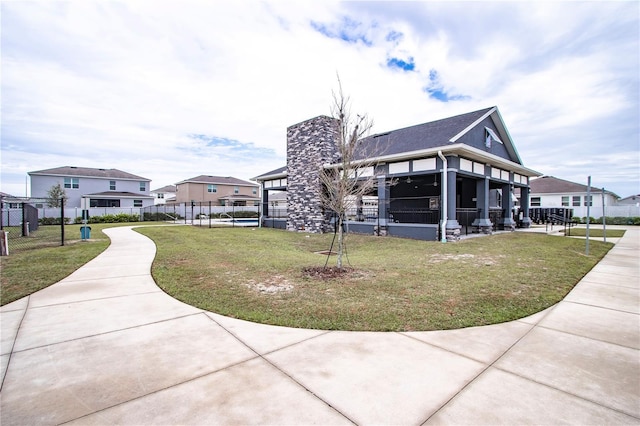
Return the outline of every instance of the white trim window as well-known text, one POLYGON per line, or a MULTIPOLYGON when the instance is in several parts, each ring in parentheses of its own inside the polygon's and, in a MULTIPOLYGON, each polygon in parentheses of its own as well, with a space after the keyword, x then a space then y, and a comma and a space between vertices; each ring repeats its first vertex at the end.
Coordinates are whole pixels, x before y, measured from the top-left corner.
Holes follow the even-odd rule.
POLYGON ((64 188, 67 189, 79 189, 79 178, 64 178, 64 188))
POLYGON ((207 187, 207 192, 210 193, 216 193, 217 191, 217 186, 213 184, 208 184, 207 187))

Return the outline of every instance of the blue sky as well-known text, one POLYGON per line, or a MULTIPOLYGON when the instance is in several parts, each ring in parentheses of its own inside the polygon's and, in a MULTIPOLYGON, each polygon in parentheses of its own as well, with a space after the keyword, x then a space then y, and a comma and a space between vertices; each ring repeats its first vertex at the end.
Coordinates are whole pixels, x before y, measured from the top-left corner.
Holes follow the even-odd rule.
POLYGON ((26 172, 67 165, 121 169, 151 179, 153 189, 201 174, 231 176, 247 179, 285 164, 287 126, 330 112, 332 92, 337 87, 336 72, 353 103, 353 110, 373 117, 375 133, 391 130, 497 105, 526 166, 545 174, 586 184, 589 174, 595 186, 604 187, 622 196, 640 193, 639 2, 367 2, 297 1, 187 2, 138 0, 134 1, 1 2, 1 191, 24 196, 26 172))

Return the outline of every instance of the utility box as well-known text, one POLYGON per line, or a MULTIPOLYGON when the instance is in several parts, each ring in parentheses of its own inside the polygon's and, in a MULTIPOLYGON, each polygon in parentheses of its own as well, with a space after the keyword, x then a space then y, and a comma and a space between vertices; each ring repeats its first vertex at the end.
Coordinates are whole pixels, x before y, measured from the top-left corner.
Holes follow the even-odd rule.
POLYGON ((80 228, 81 236, 82 240, 90 239, 91 233, 91 227, 87 226, 81 226, 80 228))

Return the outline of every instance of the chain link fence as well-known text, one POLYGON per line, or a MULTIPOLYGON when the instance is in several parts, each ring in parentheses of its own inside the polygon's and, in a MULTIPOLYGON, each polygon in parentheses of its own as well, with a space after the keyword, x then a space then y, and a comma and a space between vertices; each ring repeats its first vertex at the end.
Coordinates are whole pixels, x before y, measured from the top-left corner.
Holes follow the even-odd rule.
MULTIPOLYGON (((70 219, 64 217, 64 207, 55 208, 57 214, 45 221, 40 218, 36 205, 48 201, 31 199, 27 201, 19 202, 13 199, 11 203, 3 201, 0 213, 0 234, 2 255, 6 255, 49 246, 64 246, 64 226, 70 219)), ((62 206, 62 199, 59 204, 62 206)))

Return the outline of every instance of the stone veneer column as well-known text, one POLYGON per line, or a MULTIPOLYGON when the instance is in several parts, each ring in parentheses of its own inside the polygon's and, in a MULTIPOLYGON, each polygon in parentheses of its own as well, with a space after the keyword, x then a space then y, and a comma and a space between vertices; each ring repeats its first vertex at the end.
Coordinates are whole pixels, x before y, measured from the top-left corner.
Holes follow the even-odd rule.
POLYGON ((512 219, 513 211, 512 186, 509 184, 502 184, 502 201, 503 217, 500 222, 500 224, 503 230, 515 230, 516 222, 512 219))
POLYGON ((322 188, 319 176, 323 164, 339 162, 338 141, 338 125, 335 119, 325 116, 320 116, 289 127, 287 133, 287 230, 319 233, 332 231, 329 220, 321 203, 320 192, 322 188))
POLYGON ((479 233, 488 234, 492 234, 493 225, 489 217, 489 177, 487 176, 483 179, 478 179, 476 186, 476 206, 478 210, 478 215, 472 224, 472 226, 477 227, 479 233))
POLYGON ((522 228, 529 228, 532 223, 530 217, 529 218, 530 212, 530 205, 529 201, 530 193, 530 189, 528 186, 521 188, 521 192, 520 203, 523 216, 521 223, 522 228))

